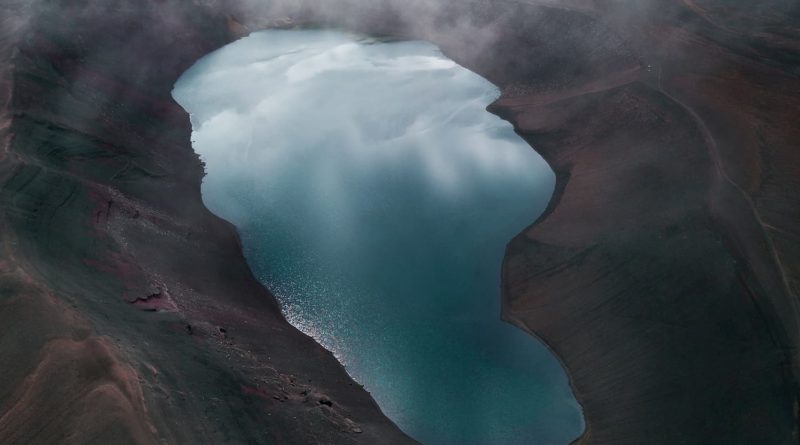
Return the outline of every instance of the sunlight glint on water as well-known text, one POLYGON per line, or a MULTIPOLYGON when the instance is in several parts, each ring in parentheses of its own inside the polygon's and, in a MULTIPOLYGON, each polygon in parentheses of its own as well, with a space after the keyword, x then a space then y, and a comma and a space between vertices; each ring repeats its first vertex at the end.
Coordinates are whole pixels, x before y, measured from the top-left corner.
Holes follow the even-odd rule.
POLYGON ((238 226, 250 266, 281 303, 288 320, 336 354, 351 374, 371 392, 387 415, 409 434, 427 444, 565 444, 582 432, 582 417, 558 361, 536 340, 499 320, 499 274, 505 244, 542 212, 552 192, 554 176, 543 160, 503 121, 484 110, 499 94, 492 84, 443 56, 435 46, 421 42, 384 43, 335 31, 267 31, 251 35, 202 59, 178 81, 173 95, 192 115, 194 147, 208 166, 202 196, 210 209, 238 226))

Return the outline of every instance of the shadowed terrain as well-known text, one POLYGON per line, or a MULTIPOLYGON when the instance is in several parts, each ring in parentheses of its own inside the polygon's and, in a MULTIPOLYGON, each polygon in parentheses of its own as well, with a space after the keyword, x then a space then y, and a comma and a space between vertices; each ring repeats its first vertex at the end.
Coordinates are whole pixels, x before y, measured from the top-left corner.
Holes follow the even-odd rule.
POLYGON ((498 85, 504 94, 489 110, 505 118, 546 158, 558 176, 556 193, 545 215, 509 243, 503 271, 503 318, 543 339, 564 362, 588 423, 580 444, 797 444, 797 298, 800 269, 800 163, 798 115, 800 111, 800 10, 790 1, 547 2, 337 2, 322 10, 311 2, 280 4, 202 1, 4 1, 0 4, 0 223, 2 227, 0 274, 0 351, 0 443, 410 443, 327 351, 284 322, 273 297, 250 275, 233 228, 207 211, 199 198, 203 168, 191 148, 188 116, 169 96, 175 80, 194 60, 251 30, 295 24, 331 25, 373 34, 430 40, 450 57, 498 85))

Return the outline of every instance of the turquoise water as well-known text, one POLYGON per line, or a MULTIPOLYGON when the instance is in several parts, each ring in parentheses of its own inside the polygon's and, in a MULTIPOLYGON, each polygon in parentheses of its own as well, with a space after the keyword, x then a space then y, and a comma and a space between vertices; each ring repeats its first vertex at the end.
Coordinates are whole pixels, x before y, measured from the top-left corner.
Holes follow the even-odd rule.
POLYGON ((208 166, 202 190, 207 207, 239 228, 247 258, 257 276, 279 299, 288 320, 335 353, 353 377, 367 387, 387 415, 411 436, 429 445, 566 444, 582 432, 582 416, 560 364, 539 341, 500 321, 499 275, 505 244, 540 215, 552 193, 555 177, 544 161, 503 121, 484 110, 500 94, 494 85, 443 56, 435 46, 422 42, 382 42, 340 32, 294 30, 257 32, 201 59, 175 84, 174 97, 192 116, 194 147, 208 166))

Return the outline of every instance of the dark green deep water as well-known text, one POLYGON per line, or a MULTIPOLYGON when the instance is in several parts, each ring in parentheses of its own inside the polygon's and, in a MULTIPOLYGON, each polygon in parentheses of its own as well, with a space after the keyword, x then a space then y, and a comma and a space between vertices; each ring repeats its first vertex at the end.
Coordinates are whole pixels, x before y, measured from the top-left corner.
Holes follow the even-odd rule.
POLYGON ((289 321, 333 351, 354 378, 365 385, 388 416, 413 437, 430 445, 566 444, 583 430, 581 413, 558 361, 539 341, 500 320, 499 275, 505 244, 543 211, 552 192, 555 177, 544 161, 503 121, 484 110, 499 94, 495 86, 443 56, 435 46, 421 42, 384 43, 335 31, 267 31, 251 35, 201 59, 176 84, 174 96, 192 116, 194 147, 208 166, 202 196, 210 209, 239 227, 248 261, 256 274, 278 298, 289 321))

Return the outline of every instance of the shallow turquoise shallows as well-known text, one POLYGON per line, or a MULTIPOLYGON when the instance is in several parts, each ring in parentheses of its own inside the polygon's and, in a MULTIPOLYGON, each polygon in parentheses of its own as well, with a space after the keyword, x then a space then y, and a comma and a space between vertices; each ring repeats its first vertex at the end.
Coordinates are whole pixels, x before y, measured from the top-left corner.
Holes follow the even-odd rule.
POLYGON ((491 83, 446 58, 434 45, 422 42, 383 42, 335 31, 276 31, 257 32, 201 59, 177 82, 173 96, 192 116, 194 147, 208 166, 202 196, 210 210, 237 225, 242 237, 246 256, 257 277, 277 296, 289 321, 334 352, 354 378, 366 386, 386 414, 411 436, 429 445, 566 444, 582 432, 582 416, 560 363, 539 341, 500 320, 500 267, 506 243, 541 214, 552 192, 555 177, 542 158, 514 133, 510 125, 484 110, 500 93, 491 83))

